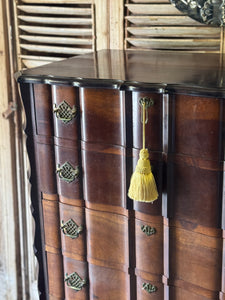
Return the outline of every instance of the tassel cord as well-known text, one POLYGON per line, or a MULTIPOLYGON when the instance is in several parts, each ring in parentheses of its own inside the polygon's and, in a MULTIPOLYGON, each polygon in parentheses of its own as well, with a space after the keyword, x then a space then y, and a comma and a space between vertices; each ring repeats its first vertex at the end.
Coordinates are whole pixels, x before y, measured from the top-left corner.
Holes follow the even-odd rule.
POLYGON ((145 125, 146 121, 145 117, 146 111, 146 105, 145 101, 143 101, 142 110, 142 116, 143 130, 142 134, 143 136, 143 149, 145 149, 145 125))

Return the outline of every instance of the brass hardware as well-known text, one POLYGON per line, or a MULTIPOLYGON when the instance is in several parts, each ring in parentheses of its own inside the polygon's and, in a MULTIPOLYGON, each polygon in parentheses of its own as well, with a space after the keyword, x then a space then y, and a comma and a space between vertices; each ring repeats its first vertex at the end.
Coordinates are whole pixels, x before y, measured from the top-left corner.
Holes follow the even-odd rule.
POLYGON ((78 166, 74 168, 69 162, 66 162, 62 165, 58 164, 57 167, 56 173, 58 174, 59 178, 67 182, 67 183, 71 183, 73 181, 78 178, 79 174, 79 170, 78 166))
POLYGON ((53 108, 53 112, 55 113, 57 118, 63 122, 65 124, 69 123, 72 119, 76 117, 77 113, 77 109, 76 106, 71 107, 65 100, 58 105, 58 108, 56 104, 54 104, 53 108))
POLYGON ((144 282, 142 286, 142 289, 148 292, 148 293, 152 293, 157 291, 157 287, 153 285, 150 283, 146 283, 144 282))
POLYGON ((148 97, 144 97, 139 99, 139 103, 142 107, 144 102, 145 104, 146 110, 148 107, 149 109, 149 107, 154 105, 154 100, 148 97))
POLYGON ((155 228, 148 225, 143 225, 142 224, 141 229, 147 236, 150 236, 156 233, 156 229, 155 228))
POLYGON ((143 107, 145 103, 145 109, 146 113, 145 120, 145 124, 147 124, 148 120, 148 108, 154 105, 154 100, 148 97, 144 97, 139 99, 139 103, 141 106, 141 121, 143 124, 143 107))
POLYGON ((64 280, 69 288, 76 290, 76 291, 80 291, 87 282, 86 279, 83 279, 75 272, 68 275, 66 272, 65 277, 65 279, 64 280))
POLYGON ((63 219, 61 222, 61 229, 64 235, 65 235, 73 239, 74 239, 78 238, 80 234, 83 230, 83 226, 78 226, 73 219, 69 219, 68 221, 64 223, 63 219))

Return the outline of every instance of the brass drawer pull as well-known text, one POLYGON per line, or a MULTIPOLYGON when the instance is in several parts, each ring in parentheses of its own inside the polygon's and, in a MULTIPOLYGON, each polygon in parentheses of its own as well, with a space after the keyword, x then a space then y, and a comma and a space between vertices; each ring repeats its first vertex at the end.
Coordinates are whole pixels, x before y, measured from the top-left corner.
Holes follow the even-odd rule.
POLYGON ((156 234, 156 229, 155 228, 148 225, 143 225, 142 224, 141 229, 147 236, 152 236, 150 235, 156 234))
POLYGON ((75 272, 68 275, 66 272, 65 277, 65 279, 64 280, 69 288, 73 289, 77 291, 80 291, 87 282, 87 280, 85 279, 83 279, 75 272))
POLYGON ((72 119, 76 117, 77 113, 77 109, 76 106, 71 107, 65 100, 58 105, 58 107, 55 103, 53 107, 53 112, 55 113, 57 118, 63 122, 65 124, 69 123, 72 119))
POLYGON ((78 226, 74 220, 73 219, 69 219, 68 221, 64 223, 63 219, 61 222, 61 229, 64 235, 65 235, 73 239, 74 239, 78 238, 80 234, 83 230, 83 226, 78 226))
POLYGON ((65 162, 64 164, 60 166, 60 164, 57 165, 56 173, 58 174, 59 178, 67 182, 67 183, 71 183, 73 181, 78 178, 79 174, 79 168, 78 166, 74 168, 69 162, 65 162))
MULTIPOLYGON (((144 97, 139 99, 139 104, 140 104, 142 111, 143 109, 143 103, 145 103, 145 123, 149 122, 148 121, 148 108, 154 105, 154 100, 148 97, 144 97)), ((143 113, 140 115, 142 116, 141 121, 143 124, 143 113)))
POLYGON ((157 287, 153 285, 150 283, 146 283, 144 282, 142 286, 142 289, 148 292, 148 293, 152 293, 157 291, 157 287))

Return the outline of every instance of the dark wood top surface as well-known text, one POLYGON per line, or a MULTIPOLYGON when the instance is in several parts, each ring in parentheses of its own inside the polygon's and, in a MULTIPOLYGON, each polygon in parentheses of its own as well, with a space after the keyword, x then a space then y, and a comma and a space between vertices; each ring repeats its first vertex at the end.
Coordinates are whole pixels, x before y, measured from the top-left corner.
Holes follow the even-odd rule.
POLYGON ((156 51, 134 51, 130 50, 126 51, 118 50, 102 50, 94 53, 70 58, 59 62, 55 62, 44 66, 19 72, 16 75, 18 82, 31 82, 51 84, 68 84, 76 86, 98 86, 116 88, 122 88, 130 90, 141 89, 139 88, 172 89, 179 90, 183 89, 211 94, 225 95, 224 71, 222 64, 224 57, 219 54, 209 53, 211 54, 201 53, 180 53, 156 51))

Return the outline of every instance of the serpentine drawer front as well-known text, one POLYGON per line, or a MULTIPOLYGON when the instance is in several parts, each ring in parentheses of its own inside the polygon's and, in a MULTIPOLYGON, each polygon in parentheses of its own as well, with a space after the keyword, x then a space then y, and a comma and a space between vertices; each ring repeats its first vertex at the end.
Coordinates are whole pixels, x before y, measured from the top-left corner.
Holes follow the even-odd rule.
POLYGON ((154 300, 204 300, 225 299, 225 242, 224 153, 225 88, 221 63, 222 59, 216 54, 145 52, 104 50, 95 53, 73 58, 38 68, 24 71, 17 74, 27 119, 27 146, 31 167, 31 192, 33 211, 36 227, 34 240, 39 266, 38 286, 41 300, 154 300), (130 179, 136 165, 143 142, 142 133, 142 110, 140 102, 147 98, 151 105, 146 112, 146 146, 149 151, 152 170, 156 181, 159 197, 152 203, 133 201, 127 196, 130 179))

